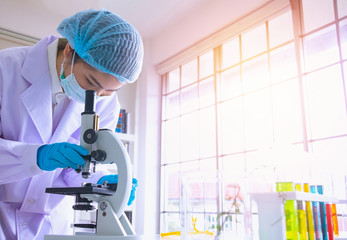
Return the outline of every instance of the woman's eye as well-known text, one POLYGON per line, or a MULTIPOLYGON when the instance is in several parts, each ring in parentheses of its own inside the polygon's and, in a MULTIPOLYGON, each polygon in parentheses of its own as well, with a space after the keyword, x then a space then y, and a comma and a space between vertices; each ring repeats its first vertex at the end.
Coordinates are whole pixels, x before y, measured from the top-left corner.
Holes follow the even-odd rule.
POLYGON ((87 80, 87 81, 89 85, 95 87, 99 87, 97 85, 93 83, 88 79, 87 80))

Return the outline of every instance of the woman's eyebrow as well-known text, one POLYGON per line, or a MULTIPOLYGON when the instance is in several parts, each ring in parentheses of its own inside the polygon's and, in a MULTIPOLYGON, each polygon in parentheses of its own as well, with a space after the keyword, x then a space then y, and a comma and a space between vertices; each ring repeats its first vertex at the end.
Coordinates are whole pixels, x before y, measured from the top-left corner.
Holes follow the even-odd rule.
POLYGON ((99 87, 107 91, 116 91, 117 89, 116 90, 110 89, 106 89, 98 82, 96 78, 95 78, 91 75, 89 76, 94 83, 99 87))

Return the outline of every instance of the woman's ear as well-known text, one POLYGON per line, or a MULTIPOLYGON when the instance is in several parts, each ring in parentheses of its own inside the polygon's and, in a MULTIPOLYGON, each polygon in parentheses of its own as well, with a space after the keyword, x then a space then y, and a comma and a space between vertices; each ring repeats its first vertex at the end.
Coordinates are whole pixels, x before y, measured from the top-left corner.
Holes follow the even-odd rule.
POLYGON ((69 43, 67 43, 63 52, 65 59, 70 59, 72 55, 73 51, 74 51, 69 43))

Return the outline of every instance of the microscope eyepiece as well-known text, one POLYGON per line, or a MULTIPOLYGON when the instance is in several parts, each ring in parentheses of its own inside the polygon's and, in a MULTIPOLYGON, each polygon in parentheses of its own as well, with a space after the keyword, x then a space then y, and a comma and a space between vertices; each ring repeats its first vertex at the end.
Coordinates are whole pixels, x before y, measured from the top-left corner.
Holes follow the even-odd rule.
POLYGON ((96 92, 92 90, 86 90, 85 93, 85 108, 83 113, 81 114, 93 114, 96 112, 94 112, 96 100, 96 92))

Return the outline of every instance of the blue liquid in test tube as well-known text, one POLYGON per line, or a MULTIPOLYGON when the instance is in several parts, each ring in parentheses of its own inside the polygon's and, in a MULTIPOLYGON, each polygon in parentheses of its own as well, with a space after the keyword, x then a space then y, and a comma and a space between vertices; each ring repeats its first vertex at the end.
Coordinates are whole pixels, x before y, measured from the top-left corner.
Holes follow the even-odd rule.
MULTIPOLYGON (((321 221, 320 216, 320 212, 318 203, 313 201, 312 203, 314 223, 315 230, 316 240, 323 240, 322 234, 321 221)), ((316 193, 316 186, 310 186, 311 193, 316 193)))
MULTIPOLYGON (((322 226, 323 240, 328 240, 328 236, 327 221, 326 212, 325 203, 323 202, 319 202, 320 208, 320 212, 321 222, 322 226)), ((321 185, 317 185, 317 192, 322 195, 323 193, 323 186, 321 185)))

